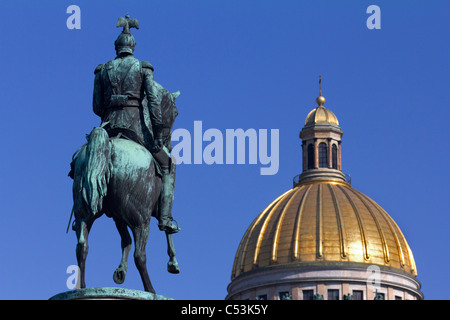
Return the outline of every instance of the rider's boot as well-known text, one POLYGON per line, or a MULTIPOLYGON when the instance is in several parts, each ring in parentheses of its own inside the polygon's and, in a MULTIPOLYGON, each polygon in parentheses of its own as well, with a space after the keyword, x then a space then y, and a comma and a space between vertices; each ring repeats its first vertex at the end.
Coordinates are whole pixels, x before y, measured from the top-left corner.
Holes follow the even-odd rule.
POLYGON ((155 157, 161 165, 162 177, 162 183, 161 194, 159 200, 159 222, 158 226, 161 231, 164 231, 170 234, 176 233, 180 231, 179 225, 172 222, 176 220, 174 220, 171 213, 173 203, 174 195, 175 177, 176 163, 172 161, 168 154, 165 150, 161 150, 155 157), (161 152, 164 152, 167 158, 161 161, 161 152))

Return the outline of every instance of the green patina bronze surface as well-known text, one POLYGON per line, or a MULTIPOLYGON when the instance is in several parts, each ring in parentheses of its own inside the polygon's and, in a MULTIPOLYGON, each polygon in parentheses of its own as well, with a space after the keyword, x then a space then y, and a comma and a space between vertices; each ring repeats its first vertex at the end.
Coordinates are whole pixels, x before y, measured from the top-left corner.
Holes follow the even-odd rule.
MULTIPOLYGON (((136 42, 130 32, 130 28, 140 29, 137 19, 129 19, 128 15, 124 18, 120 17, 116 26, 124 28, 114 43, 117 57, 96 67, 94 73, 93 112, 101 118, 101 125, 93 129, 87 137, 87 143, 78 150, 73 159, 69 176, 73 178, 73 214, 75 218, 72 228, 76 232, 77 240, 76 254, 79 268, 79 287, 85 289, 85 263, 88 251, 88 238, 91 227, 95 220, 104 214, 113 219, 121 238, 122 255, 119 266, 113 274, 113 280, 120 285, 125 281, 128 257, 132 242, 128 229, 132 231, 135 243, 134 260, 142 280, 145 292, 155 293, 148 274, 146 264, 147 260, 145 248, 148 240, 151 216, 158 220, 159 229, 166 234, 169 261, 167 267, 168 273, 180 273, 176 258, 172 234, 181 230, 172 220, 172 206, 174 195, 176 163, 170 153, 172 149, 171 140, 171 131, 178 112, 175 101, 180 92, 171 93, 153 79, 154 68, 149 62, 136 59, 133 55, 136 42)), ((94 291, 113 290, 96 288, 94 291)), ((86 289, 83 294, 94 292, 86 289)))

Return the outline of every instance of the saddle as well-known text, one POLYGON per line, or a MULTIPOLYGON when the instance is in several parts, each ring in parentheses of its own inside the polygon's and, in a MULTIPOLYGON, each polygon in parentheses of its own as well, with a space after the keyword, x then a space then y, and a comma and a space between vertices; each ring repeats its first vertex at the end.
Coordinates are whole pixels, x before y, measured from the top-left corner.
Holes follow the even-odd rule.
MULTIPOLYGON (((145 148, 151 153, 149 149, 138 135, 133 131, 129 129, 123 128, 109 128, 104 130, 106 130, 108 134, 110 139, 124 139, 132 141, 139 144, 145 148)), ((72 157, 72 160, 70 164, 70 170, 68 174, 70 178, 74 179, 74 165, 75 161, 78 156, 80 150, 87 145, 87 142, 76 151, 72 157)), ((156 159, 152 156, 154 160, 153 162, 155 167, 155 172, 159 177, 163 177, 161 166, 156 159)), ((86 138, 89 139, 89 135, 86 135, 86 138)))
MULTIPOLYGON (((106 130, 111 140, 112 139, 124 139, 132 141, 136 143, 137 143, 145 148, 151 153, 151 152, 142 139, 132 130, 124 128, 108 128, 106 130)), ((155 167, 155 171, 158 176, 162 177, 162 170, 160 165, 152 155, 152 156, 154 160, 153 162, 155 167)))

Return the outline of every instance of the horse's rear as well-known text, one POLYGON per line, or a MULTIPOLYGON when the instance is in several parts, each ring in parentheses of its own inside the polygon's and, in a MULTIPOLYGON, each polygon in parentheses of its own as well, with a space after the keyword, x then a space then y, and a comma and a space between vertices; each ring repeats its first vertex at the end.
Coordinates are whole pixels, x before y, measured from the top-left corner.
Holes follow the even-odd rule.
POLYGON ((135 249, 134 258, 144 284, 144 289, 150 292, 154 291, 147 273, 145 247, 148 239, 151 215, 156 213, 158 200, 161 190, 161 180, 156 174, 152 156, 144 147, 132 141, 119 138, 109 139, 107 132, 103 128, 94 128, 89 136, 87 146, 80 151, 74 163, 74 177, 73 192, 75 221, 73 227, 76 232, 78 241, 76 250, 78 263, 80 270, 80 287, 85 287, 85 262, 88 251, 88 235, 93 222, 104 213, 108 216, 113 218, 122 239, 122 261, 114 275, 114 280, 118 283, 122 283, 125 277, 127 256, 131 246, 131 239, 127 227, 131 228, 135 241, 135 249))
POLYGON ((94 128, 89 136, 87 145, 82 147, 74 162, 73 203, 73 210, 75 217, 73 229, 76 233, 77 239, 76 255, 78 263, 80 269, 79 278, 81 288, 85 288, 85 263, 88 251, 88 236, 94 220, 103 214, 103 201, 107 193, 107 187, 110 176, 110 153, 111 151, 109 138, 107 133, 102 127, 94 128))
POLYGON ((150 152, 140 145, 132 141, 118 138, 119 139, 111 139, 111 175, 108 185, 108 193, 104 203, 104 209, 106 214, 116 220, 122 220, 131 228, 138 227, 149 222, 151 216, 155 211, 158 200, 161 190, 161 179, 156 174, 155 166, 153 158, 150 152))

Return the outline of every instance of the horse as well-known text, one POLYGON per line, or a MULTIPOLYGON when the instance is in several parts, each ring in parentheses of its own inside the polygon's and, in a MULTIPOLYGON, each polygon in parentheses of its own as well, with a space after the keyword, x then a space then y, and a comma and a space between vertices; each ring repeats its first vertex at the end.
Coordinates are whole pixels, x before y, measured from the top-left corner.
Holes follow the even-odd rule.
MULTIPOLYGON (((129 233, 128 228, 132 231, 135 243, 134 260, 142 281, 145 291, 155 293, 147 271, 145 247, 148 241, 151 217, 158 217, 158 201, 161 191, 161 178, 158 173, 154 158, 147 148, 131 140, 118 137, 111 138, 102 125, 93 129, 87 137, 88 141, 73 157, 73 213, 75 217, 72 227, 77 236, 76 254, 79 270, 79 288, 85 288, 85 264, 88 252, 88 236, 94 221, 104 214, 113 219, 121 238, 122 256, 119 266, 114 272, 113 279, 117 284, 122 284, 125 280, 128 256, 131 249, 132 240, 129 233)), ((175 118, 178 114, 175 101, 180 92, 171 93, 156 83, 164 124, 163 141, 170 144, 170 134, 175 118)), ((170 273, 180 273, 172 236, 166 232, 168 260, 167 269, 170 273)), ((175 159, 172 155, 171 171, 175 174, 175 159)))

